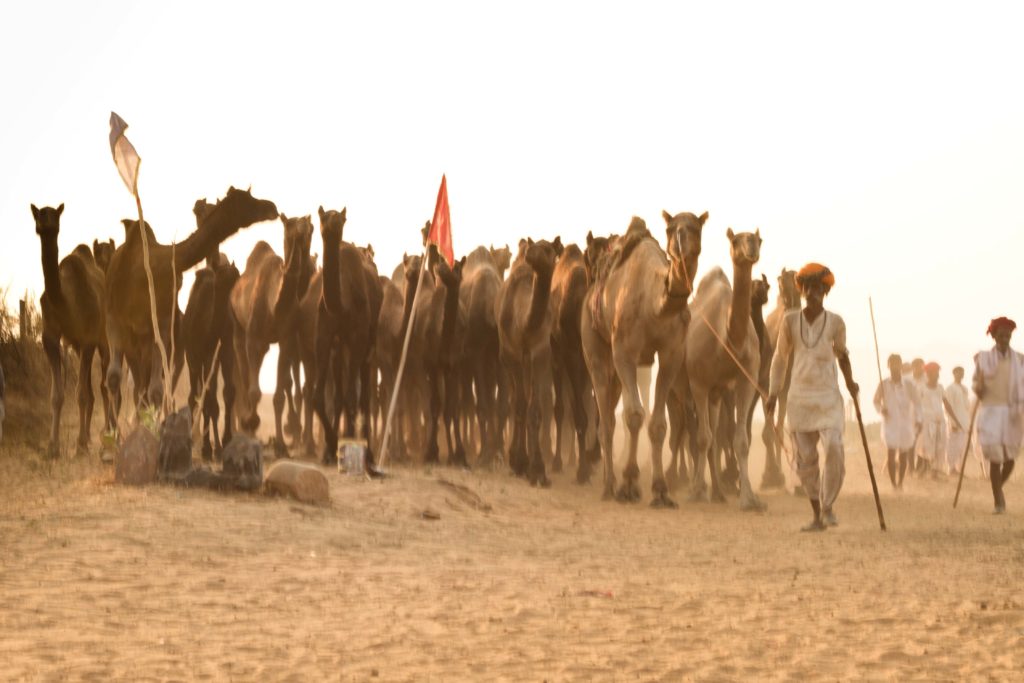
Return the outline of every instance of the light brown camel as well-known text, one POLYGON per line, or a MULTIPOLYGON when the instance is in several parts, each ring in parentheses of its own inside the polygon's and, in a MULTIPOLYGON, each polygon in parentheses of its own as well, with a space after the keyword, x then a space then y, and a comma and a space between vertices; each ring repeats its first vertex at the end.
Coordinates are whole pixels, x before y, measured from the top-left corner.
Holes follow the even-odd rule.
MULTIPOLYGON (((146 387, 151 405, 161 405, 164 390, 162 362, 153 335, 149 293, 142 255, 142 239, 137 221, 125 220, 126 240, 114 253, 107 273, 104 300, 111 360, 106 379, 115 407, 115 418, 118 413, 124 360, 128 362, 138 387, 146 387)), ((146 225, 155 293, 158 327, 167 352, 171 351, 169 342, 172 314, 177 315, 176 293, 181 284, 181 273, 202 261, 222 242, 240 229, 261 221, 271 220, 278 215, 274 202, 254 198, 248 190, 244 191, 230 187, 224 197, 205 213, 196 231, 175 247, 156 243, 150 227, 146 225)))
POLYGON ((601 446, 605 456, 605 477, 604 496, 634 503, 640 499, 637 453, 639 433, 645 418, 637 387, 636 370, 639 365, 651 365, 657 352, 659 366, 652 412, 648 424, 653 469, 651 505, 655 507, 675 507, 669 495, 662 465, 662 448, 666 431, 665 405, 668 388, 675 380, 683 361, 682 343, 689 321, 687 302, 700 251, 702 228, 709 214, 680 213, 674 216, 664 211, 668 248, 667 255, 648 230, 644 221, 635 217, 588 294, 581 320, 583 347, 598 403, 601 446), (629 431, 628 461, 624 469, 622 486, 616 495, 612 445, 616 420, 614 411, 622 392, 623 416, 629 431))
MULTIPOLYGON (((551 392, 550 373, 551 351, 551 314, 549 303, 552 278, 556 261, 563 248, 559 237, 552 242, 527 240, 521 247, 521 256, 512 265, 509 277, 503 284, 499 297, 496 312, 499 334, 501 360, 511 382, 511 394, 514 399, 512 433, 509 461, 513 472, 518 476, 527 477, 531 484, 542 486, 551 485, 546 475, 541 443, 543 391, 551 392)), ((545 426, 550 431, 550 421, 545 426)))
MULTIPOLYGON (((766 420, 761 436, 766 448, 766 464, 761 484, 761 489, 781 488, 785 486, 785 478, 781 465, 781 443, 780 438, 784 431, 785 420, 787 411, 789 380, 788 374, 779 397, 773 425, 766 420)), ((779 292, 775 308, 770 312, 765 320, 765 328, 768 354, 767 363, 769 369, 776 348, 779 330, 786 313, 801 309, 801 297, 796 284, 796 271, 783 268, 778 278, 779 292)))
MULTIPOLYGON (((691 501, 705 498, 704 464, 712 458, 714 427, 718 425, 724 394, 733 392, 733 424, 745 425, 747 413, 757 391, 743 372, 756 380, 760 366, 760 352, 758 338, 751 317, 751 285, 753 265, 758 261, 761 242, 759 232, 734 234, 730 228, 727 232, 733 266, 733 282, 732 287, 723 271, 716 267, 703 277, 695 295, 692 308, 694 317, 686 338, 686 377, 697 415, 697 456, 694 463, 694 475, 691 481, 691 501), (728 351, 723 347, 722 342, 728 345, 728 351)), ((740 506, 744 510, 764 508, 750 486, 747 468, 749 437, 745 428, 733 429, 735 451, 739 466, 740 506)), ((712 462, 711 472, 716 500, 722 500, 717 468, 712 462)))
MULTIPOLYGON (((239 424, 243 430, 254 434, 259 425, 258 406, 261 396, 259 376, 263 360, 271 344, 279 343, 296 333, 295 320, 304 279, 308 287, 310 261, 309 252, 313 226, 309 216, 289 218, 282 212, 279 217, 284 229, 284 258, 278 256, 267 242, 261 241, 255 245, 247 260, 245 269, 231 293, 230 301, 234 330, 234 342, 241 393, 240 399, 239 424)), ((286 400, 285 391, 290 382, 290 368, 286 362, 278 362, 277 386, 273 398, 275 417, 275 455, 285 457, 288 453, 282 429, 281 413, 286 400)))
POLYGON ((316 385, 314 391, 314 407, 323 427, 325 439, 323 458, 325 465, 337 462, 338 436, 341 412, 345 412, 344 434, 348 439, 356 436, 357 414, 361 415, 361 437, 366 441, 366 468, 372 474, 377 474, 373 446, 370 438, 373 353, 383 295, 377 271, 365 252, 342 239, 346 218, 346 209, 325 211, 322 206, 318 210, 323 247, 323 293, 317 319, 316 344, 316 385), (326 388, 329 377, 333 382, 333 416, 328 416, 326 388))
MULTIPOLYGON (((552 468, 559 473, 562 468, 562 430, 565 423, 567 402, 571 408, 571 417, 576 436, 576 450, 579 455, 576 476, 577 482, 583 484, 589 481, 593 464, 600 462, 600 447, 597 441, 595 420, 588 420, 588 409, 593 402, 593 389, 583 352, 580 323, 583 304, 592 279, 584 253, 577 245, 571 244, 565 248, 554 269, 550 303, 552 319, 551 336, 555 398, 554 415, 556 429, 555 452, 552 468)), ((587 233, 587 249, 606 249, 607 239, 594 238, 592 232, 587 233)))
MULTIPOLYGON (((92 366, 95 353, 99 351, 101 371, 105 373, 109 362, 109 353, 102 299, 104 275, 87 246, 79 245, 58 264, 58 237, 64 204, 56 208, 31 206, 36 232, 39 237, 45 290, 40 298, 42 318, 42 343, 51 369, 51 430, 47 453, 49 457, 59 457, 59 429, 64 396, 61 345, 62 340, 77 351, 79 360, 78 402, 79 406, 79 433, 76 452, 81 455, 88 449, 94 402, 92 383, 92 366)), ((113 427, 113 415, 107 390, 101 386, 106 429, 113 427)))

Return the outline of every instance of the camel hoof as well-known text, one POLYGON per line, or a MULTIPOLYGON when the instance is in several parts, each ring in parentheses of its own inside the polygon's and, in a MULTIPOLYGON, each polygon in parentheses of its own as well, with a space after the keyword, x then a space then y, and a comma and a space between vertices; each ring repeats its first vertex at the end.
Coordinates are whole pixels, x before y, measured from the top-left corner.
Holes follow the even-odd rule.
POLYGON ((51 443, 48 447, 46 453, 47 458, 55 460, 59 458, 60 454, 59 445, 56 443, 51 443))
POLYGON ((535 486, 539 488, 551 488, 551 481, 543 473, 538 476, 531 477, 530 482, 531 486, 535 486))
POLYGON ((584 461, 580 461, 576 476, 576 482, 580 485, 586 485, 590 483, 592 471, 589 465, 585 465, 584 461))
POLYGON ((274 452, 275 458, 281 459, 282 458, 288 458, 289 456, 288 450, 284 443, 280 441, 275 440, 274 445, 274 452))
POLYGON ((721 491, 712 491, 710 498, 710 502, 714 503, 723 504, 727 502, 725 495, 721 491))
POLYGON ((635 503, 639 502, 641 497, 639 491, 633 483, 624 483, 617 493, 615 498, 621 503, 635 503))
POLYGON ((204 462, 210 462, 213 457, 213 450, 212 446, 208 443, 203 443, 201 450, 201 457, 204 462))
POLYGON ((749 499, 742 499, 740 502, 740 510, 747 512, 763 512, 767 510, 767 506, 759 499, 755 496, 753 496, 749 499))
POLYGON ((76 445, 75 457, 80 457, 87 456, 89 451, 88 445, 80 443, 76 445))
POLYGON ((702 489, 697 489, 695 490, 691 490, 687 498, 687 502, 692 503, 703 503, 708 501, 706 490, 702 489))
POLYGON ((602 497, 602 501, 611 501, 615 499, 614 481, 612 484, 606 486, 603 492, 602 497))
POLYGON ((666 494, 661 494, 653 498, 649 506, 654 509, 677 509, 679 505, 666 494))
POLYGON ((792 492, 795 497, 807 498, 807 495, 806 491, 802 485, 797 485, 792 492))
POLYGON ((760 489, 764 491, 784 488, 785 484, 785 478, 781 471, 774 470, 772 471, 765 471, 760 484, 760 489))
POLYGON ((553 473, 561 473, 563 470, 563 462, 560 456, 553 459, 551 467, 553 473))

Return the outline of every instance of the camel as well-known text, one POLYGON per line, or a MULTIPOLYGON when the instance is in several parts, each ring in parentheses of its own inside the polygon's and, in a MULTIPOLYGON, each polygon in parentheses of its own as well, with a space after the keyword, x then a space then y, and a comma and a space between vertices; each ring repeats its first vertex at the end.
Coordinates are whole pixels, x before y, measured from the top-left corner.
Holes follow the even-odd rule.
MULTIPOLYGON (((255 245, 247 260, 245 269, 229 297, 234 325, 234 345, 242 398, 240 427, 253 435, 261 422, 257 410, 261 395, 259 375, 263 360, 272 343, 287 343, 296 332, 295 319, 300 297, 311 276, 309 251, 313 227, 309 215, 289 218, 283 212, 279 215, 284 231, 284 259, 277 255, 268 243, 261 241, 255 245)), ((278 363, 277 384, 273 399, 275 418, 275 456, 287 457, 287 447, 283 435, 281 415, 286 399, 286 392, 291 383, 290 354, 282 354, 278 363)))
POLYGON ((682 343, 689 323, 688 300, 701 248, 701 232, 709 214, 680 213, 674 216, 665 211, 668 252, 664 252, 641 218, 634 217, 626 233, 606 260, 583 308, 581 326, 583 346, 598 405, 601 447, 605 457, 604 499, 615 497, 624 502, 637 502, 640 498, 637 453, 639 433, 645 419, 637 385, 636 370, 639 365, 651 365, 657 352, 659 366, 652 412, 648 420, 648 434, 651 443, 653 507, 676 507, 669 495, 662 464, 662 448, 666 431, 665 406, 667 392, 683 364, 682 343), (622 392, 623 416, 629 431, 628 462, 624 469, 622 486, 616 494, 612 445, 616 420, 614 411, 622 392))
MULTIPOLYGON (((375 353, 377 366, 380 372, 379 404, 385 418, 389 409, 391 398, 395 383, 403 343, 404 281, 404 263, 398 279, 381 276, 382 298, 381 310, 379 315, 375 353)), ((396 421, 392 428, 389 457, 397 461, 402 461, 406 458, 404 438, 401 428, 400 413, 395 412, 396 421)))
POLYGON ((201 436, 201 451, 203 459, 208 461, 215 455, 219 460, 225 445, 231 441, 233 430, 233 407, 235 394, 233 328, 230 313, 230 294, 240 277, 237 267, 221 254, 208 258, 206 267, 197 271, 182 321, 182 332, 190 381, 189 408, 194 413, 204 383, 209 379, 202 407, 201 436), (219 428, 220 408, 217 396, 218 388, 218 374, 222 375, 225 419, 222 441, 219 428))
MULTIPOLYGON (((40 240, 44 288, 40 301, 42 317, 42 343, 51 369, 51 429, 47 455, 54 458, 59 457, 59 429, 64 396, 61 345, 62 340, 77 351, 79 360, 78 402, 79 406, 79 432, 76 454, 84 454, 88 449, 94 402, 92 382, 93 356, 99 351, 101 371, 106 372, 109 360, 102 296, 105 276, 88 247, 80 245, 58 263, 58 237, 64 204, 56 208, 31 206, 36 232, 40 240)), ((106 429, 111 429, 114 423, 108 392, 101 384, 106 429)))
POLYGON ((496 314, 499 335, 501 362, 509 377, 511 394, 514 398, 510 465, 515 475, 527 477, 532 485, 549 486, 541 448, 542 391, 550 391, 551 384, 544 381, 545 376, 550 376, 551 348, 551 314, 549 303, 553 271, 563 246, 557 236, 552 242, 544 240, 535 242, 531 239, 521 243, 520 256, 512 265, 508 279, 503 282, 497 303, 496 314))
MULTIPOLYGON (((732 391, 733 424, 744 425, 749 408, 755 397, 756 389, 744 374, 756 379, 760 368, 760 352, 758 339, 751 316, 752 267, 759 259, 761 240, 759 232, 735 234, 730 227, 726 233, 730 243, 730 254, 733 264, 733 282, 732 287, 723 271, 716 267, 703 277, 694 298, 693 309, 695 319, 686 336, 686 377, 697 415, 697 456, 694 460, 694 475, 691 481, 691 501, 704 498, 704 463, 712 459, 713 428, 718 425, 724 394, 732 391), (720 338, 728 345, 729 351, 724 350, 720 338)), ((740 507, 746 510, 763 509, 763 505, 752 490, 748 475, 749 436, 745 428, 735 428, 733 432, 733 445, 739 465, 740 507)), ((710 462, 714 500, 723 500, 716 464, 710 462)))
POLYGON ((111 238, 103 242, 94 239, 92 252, 94 259, 97 265, 105 274, 109 267, 110 261, 116 248, 114 240, 111 238))
MULTIPOLYGON (((122 365, 126 359, 140 389, 145 387, 151 405, 161 405, 164 390, 161 360, 153 333, 148 285, 142 257, 142 238, 137 221, 125 220, 126 240, 113 254, 107 274, 104 301, 111 359, 106 378, 108 388, 113 398, 115 419, 119 412, 122 365)), ((277 211, 273 202, 254 198, 250 192, 230 187, 224 197, 206 211, 196 231, 175 247, 157 243, 148 224, 144 225, 147 235, 156 302, 158 329, 169 354, 171 315, 178 315, 175 294, 181 284, 181 273, 199 263, 221 243, 240 229, 276 217, 277 211)))
MULTIPOLYGON (((480 246, 467 255, 460 295, 467 314, 464 361, 471 386, 475 391, 479 433, 478 463, 488 466, 501 457, 504 449, 496 404, 499 379, 499 336, 495 308, 502 285, 502 263, 506 267, 511 256, 507 246, 497 255, 495 250, 480 246)), ((472 401, 474 392, 466 390, 465 400, 472 401)), ((474 412, 463 407, 465 413, 474 412)))
MULTIPOLYGON (((788 375, 778 399, 777 409, 773 424, 769 423, 767 418, 761 435, 766 449, 766 463, 760 489, 781 488, 785 486, 785 478, 781 465, 781 442, 779 438, 783 433, 786 415, 789 380, 788 375)), ((779 293, 775 307, 765 320, 765 328, 768 354, 767 363, 769 369, 776 348, 779 330, 786 314, 801 308, 801 297, 796 284, 796 271, 784 268, 778 277, 779 293)))
POLYGON ((342 240, 347 211, 324 210, 322 206, 318 209, 323 246, 322 295, 317 318, 316 333, 314 407, 324 429, 325 443, 322 457, 325 464, 337 463, 338 431, 342 409, 346 416, 344 432, 347 439, 355 437, 357 413, 361 414, 362 437, 366 444, 366 469, 372 475, 377 475, 372 444, 370 439, 371 417, 372 357, 383 296, 376 268, 362 250, 342 240), (333 416, 328 417, 326 389, 328 378, 333 380, 333 416))
MULTIPOLYGON (((566 392, 571 406, 571 415, 577 441, 576 449, 579 454, 576 476, 578 484, 589 482, 592 464, 600 461, 600 447, 597 442, 594 420, 588 420, 588 407, 593 401, 593 391, 583 352, 580 323, 583 304, 592 279, 591 271, 583 251, 574 243, 565 248, 554 269, 550 301, 552 322, 551 339, 553 362, 555 401, 556 448, 552 468, 556 473, 562 470, 562 431, 565 420, 566 392)), ((594 237, 591 231, 587 233, 587 250, 606 248, 607 239, 594 237)))

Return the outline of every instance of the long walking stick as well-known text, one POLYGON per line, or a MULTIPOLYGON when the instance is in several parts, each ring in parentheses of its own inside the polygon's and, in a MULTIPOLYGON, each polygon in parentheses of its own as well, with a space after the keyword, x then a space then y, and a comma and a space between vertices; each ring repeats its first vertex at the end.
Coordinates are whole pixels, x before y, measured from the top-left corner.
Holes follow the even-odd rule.
MULTIPOLYGON (((876 358, 876 364, 878 375, 880 388, 884 385, 880 363, 880 356, 874 312, 872 299, 869 295, 869 306, 872 328, 876 358)), ((885 407, 885 398, 884 389, 881 389, 881 402, 884 411, 885 407)), ((883 461, 882 474, 886 470, 888 462, 887 459, 883 461)))
POLYGON ((858 397, 854 396, 853 398, 855 410, 864 450, 878 516, 881 531, 886 531, 886 526, 883 513, 869 449, 858 397))
POLYGON ((971 445, 971 441, 973 434, 976 416, 980 405, 980 400, 976 400, 971 413, 970 424, 967 434, 967 440, 965 449, 961 464, 956 491, 953 503, 953 508, 956 508, 961 489, 966 463, 971 445))

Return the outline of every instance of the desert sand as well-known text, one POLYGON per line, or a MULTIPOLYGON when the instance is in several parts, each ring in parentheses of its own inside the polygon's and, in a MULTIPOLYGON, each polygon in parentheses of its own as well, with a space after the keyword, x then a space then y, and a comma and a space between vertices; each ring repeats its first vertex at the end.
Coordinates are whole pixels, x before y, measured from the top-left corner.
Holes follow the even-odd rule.
MULTIPOLYGON (((138 489, 114 485, 109 467, 84 459, 48 463, 22 453, 0 456, 0 678, 14 680, 689 680, 1012 680, 1024 669, 1024 486, 1017 474, 1008 486, 1009 514, 993 517, 990 490, 972 462, 958 510, 951 507, 955 483, 912 480, 900 495, 880 480, 889 532, 880 533, 861 448, 853 441, 847 451, 848 478, 837 508, 841 526, 818 535, 797 532, 810 513, 806 501, 781 492, 763 495, 767 513, 742 513, 734 504, 686 504, 667 511, 600 501, 601 481, 580 488, 569 474, 555 475, 553 488, 539 491, 506 473, 394 467, 384 483, 328 472, 333 504, 325 509, 254 495, 226 495, 154 485, 138 489)), ((760 479, 761 459, 752 462, 755 483, 760 479)), ((649 487, 649 467, 642 470, 642 484, 649 487)))

